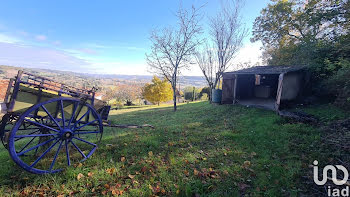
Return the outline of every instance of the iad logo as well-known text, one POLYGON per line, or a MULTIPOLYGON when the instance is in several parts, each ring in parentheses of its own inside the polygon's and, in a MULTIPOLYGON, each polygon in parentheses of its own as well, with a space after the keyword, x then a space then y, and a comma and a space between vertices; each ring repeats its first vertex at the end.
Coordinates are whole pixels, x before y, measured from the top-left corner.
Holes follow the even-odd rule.
MULTIPOLYGON (((318 167, 318 161, 316 160, 312 163, 314 164, 313 169, 313 176, 314 182, 318 185, 325 185, 328 179, 331 179, 334 184, 339 186, 346 184, 349 177, 349 175, 347 169, 343 166, 342 165, 338 165, 332 166, 334 165, 328 165, 323 168, 322 175, 322 180, 319 180, 318 167), (337 169, 342 171, 343 175, 344 175, 342 180, 338 180, 337 177, 337 169), (328 171, 332 172, 331 173, 331 178, 328 177, 328 171)), ((331 186, 328 186, 327 189, 328 196, 349 196, 349 186, 346 186, 346 187, 342 189, 336 188, 332 189, 331 186)))

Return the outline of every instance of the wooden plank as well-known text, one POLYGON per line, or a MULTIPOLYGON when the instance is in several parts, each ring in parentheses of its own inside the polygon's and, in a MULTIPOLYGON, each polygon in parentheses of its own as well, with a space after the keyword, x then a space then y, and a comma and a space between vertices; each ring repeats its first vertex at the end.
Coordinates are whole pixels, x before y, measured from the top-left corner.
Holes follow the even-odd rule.
POLYGON ((11 89, 13 85, 14 80, 12 77, 9 82, 6 94, 4 100, 4 101, 7 105, 9 101, 8 100, 11 93, 11 89))
POLYGON ((275 109, 278 113, 280 105, 281 101, 282 92, 283 86, 284 73, 283 73, 279 75, 279 79, 277 93, 276 98, 275 109))
POLYGON ((238 75, 237 74, 233 75, 235 76, 234 79, 233 94, 233 104, 237 103, 236 102, 236 97, 237 87, 237 83, 238 75))
POLYGON ((15 104, 15 101, 17 97, 19 89, 20 81, 21 83, 21 78, 23 74, 23 71, 19 70, 17 75, 15 83, 13 92, 11 98, 10 103, 8 108, 8 112, 12 112, 13 109, 15 104))

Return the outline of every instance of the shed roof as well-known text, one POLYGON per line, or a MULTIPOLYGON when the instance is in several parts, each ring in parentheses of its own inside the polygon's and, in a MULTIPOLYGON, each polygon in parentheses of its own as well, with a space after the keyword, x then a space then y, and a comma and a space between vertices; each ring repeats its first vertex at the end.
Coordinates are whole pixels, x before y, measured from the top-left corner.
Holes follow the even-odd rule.
POLYGON ((235 71, 231 72, 224 72, 227 74, 278 74, 291 72, 301 70, 305 68, 306 67, 300 66, 257 66, 249 68, 248 68, 235 71))

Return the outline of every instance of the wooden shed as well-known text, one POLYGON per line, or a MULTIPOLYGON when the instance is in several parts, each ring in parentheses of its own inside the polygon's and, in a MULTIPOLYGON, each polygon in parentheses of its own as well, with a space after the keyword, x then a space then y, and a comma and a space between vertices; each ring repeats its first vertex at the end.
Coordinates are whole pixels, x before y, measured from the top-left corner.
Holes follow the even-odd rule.
POLYGON ((227 72, 223 73, 222 96, 222 104, 239 104, 247 106, 261 107, 264 108, 277 111, 281 108, 281 105, 293 101, 300 99, 303 95, 303 93, 308 81, 308 74, 305 68, 300 66, 258 66, 231 72, 227 72))

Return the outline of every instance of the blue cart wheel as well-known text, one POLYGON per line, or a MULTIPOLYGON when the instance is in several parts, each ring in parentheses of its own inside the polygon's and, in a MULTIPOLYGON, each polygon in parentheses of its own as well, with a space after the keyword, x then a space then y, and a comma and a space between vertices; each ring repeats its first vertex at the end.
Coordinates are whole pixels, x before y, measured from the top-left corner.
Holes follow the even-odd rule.
POLYGON ((16 164, 17 164, 27 171, 36 174, 53 173, 61 171, 65 166, 79 163, 90 157, 97 148, 97 144, 101 139, 103 131, 102 121, 99 115, 92 106, 82 101, 70 98, 64 98, 62 97, 53 99, 34 105, 24 112, 19 118, 12 129, 8 141, 8 147, 10 155, 16 164))

